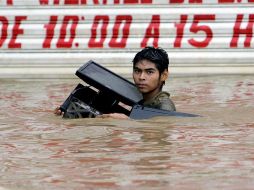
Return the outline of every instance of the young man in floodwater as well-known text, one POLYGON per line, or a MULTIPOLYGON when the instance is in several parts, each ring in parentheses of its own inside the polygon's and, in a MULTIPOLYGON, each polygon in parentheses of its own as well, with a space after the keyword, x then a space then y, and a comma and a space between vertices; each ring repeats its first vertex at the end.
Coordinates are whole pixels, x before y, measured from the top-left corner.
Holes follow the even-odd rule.
MULTIPOLYGON (((133 76, 134 82, 138 89, 142 93, 143 99, 139 103, 144 106, 172 111, 177 111, 173 102, 170 98, 170 94, 168 92, 162 91, 163 86, 169 75, 168 69, 169 61, 168 55, 166 51, 160 48, 146 47, 136 54, 133 60, 133 76)), ((123 114, 117 113, 113 113, 109 114, 105 114, 98 116, 104 118, 110 117, 108 118, 127 118, 127 116, 123 114)))
MULTIPOLYGON (((162 91, 163 86, 168 77, 169 73, 168 70, 169 60, 167 52, 161 48, 147 47, 136 54, 133 60, 133 76, 134 82, 138 89, 142 93, 143 99, 138 103, 140 104, 149 107, 167 110, 170 111, 177 111, 173 102, 170 98, 170 94, 168 92, 162 91)), ((117 118, 119 119, 128 118, 128 116, 124 114, 120 113, 112 113, 108 114, 103 114, 96 117, 103 118, 117 118)), ((60 109, 56 107, 55 114, 60 115, 62 114, 60 109)))

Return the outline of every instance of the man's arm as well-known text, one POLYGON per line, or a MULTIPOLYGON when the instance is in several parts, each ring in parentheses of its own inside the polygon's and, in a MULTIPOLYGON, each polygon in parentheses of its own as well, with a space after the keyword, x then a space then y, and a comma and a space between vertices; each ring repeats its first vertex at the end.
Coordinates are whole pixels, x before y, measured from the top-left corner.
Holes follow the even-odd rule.
POLYGON ((104 114, 96 116, 96 118, 107 118, 122 119, 128 119, 130 118, 126 115, 121 113, 112 113, 108 114, 104 114))

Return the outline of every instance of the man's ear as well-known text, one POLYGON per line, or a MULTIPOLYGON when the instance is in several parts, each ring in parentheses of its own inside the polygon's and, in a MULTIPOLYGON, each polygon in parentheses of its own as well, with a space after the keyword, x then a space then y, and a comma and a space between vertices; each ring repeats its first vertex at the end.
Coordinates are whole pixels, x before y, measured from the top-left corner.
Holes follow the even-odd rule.
POLYGON ((161 77, 161 81, 166 81, 169 75, 169 73, 167 69, 166 69, 162 72, 161 77))

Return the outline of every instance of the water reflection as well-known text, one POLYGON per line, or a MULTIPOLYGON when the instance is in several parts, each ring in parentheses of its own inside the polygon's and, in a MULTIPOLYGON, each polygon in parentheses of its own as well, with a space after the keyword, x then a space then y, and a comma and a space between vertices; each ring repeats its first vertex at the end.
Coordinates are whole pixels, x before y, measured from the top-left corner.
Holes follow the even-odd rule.
POLYGON ((53 108, 62 103, 77 82, 73 80, 60 81, 56 80, 20 81, 0 81, 0 102, 1 108, 0 121, 0 182, 1 186, 11 189, 33 190, 48 189, 113 189, 196 189, 252 189, 254 173, 254 141, 254 122, 253 118, 254 82, 254 76, 229 76, 217 78, 210 77, 198 78, 171 78, 166 87, 170 92, 178 110, 198 114, 204 116, 199 118, 158 117, 146 120, 86 119, 68 120, 56 117, 52 113, 53 108))

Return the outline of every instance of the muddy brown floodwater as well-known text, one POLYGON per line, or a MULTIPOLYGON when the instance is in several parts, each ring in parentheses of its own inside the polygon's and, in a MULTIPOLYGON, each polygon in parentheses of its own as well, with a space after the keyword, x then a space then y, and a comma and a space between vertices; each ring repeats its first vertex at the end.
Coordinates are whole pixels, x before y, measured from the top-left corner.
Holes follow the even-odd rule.
POLYGON ((171 77, 164 88, 170 92, 178 111, 202 115, 202 117, 194 118, 159 117, 146 120, 89 119, 79 119, 69 120, 54 116, 52 111, 56 106, 60 105, 76 85, 79 80, 0 80, 0 188, 15 190, 81 190, 85 189, 92 190, 104 189, 111 190, 127 190, 131 189, 146 190, 166 190, 170 189, 189 190, 205 189, 209 190, 220 189, 233 190, 254 189, 254 76, 215 76, 213 77, 171 77))

